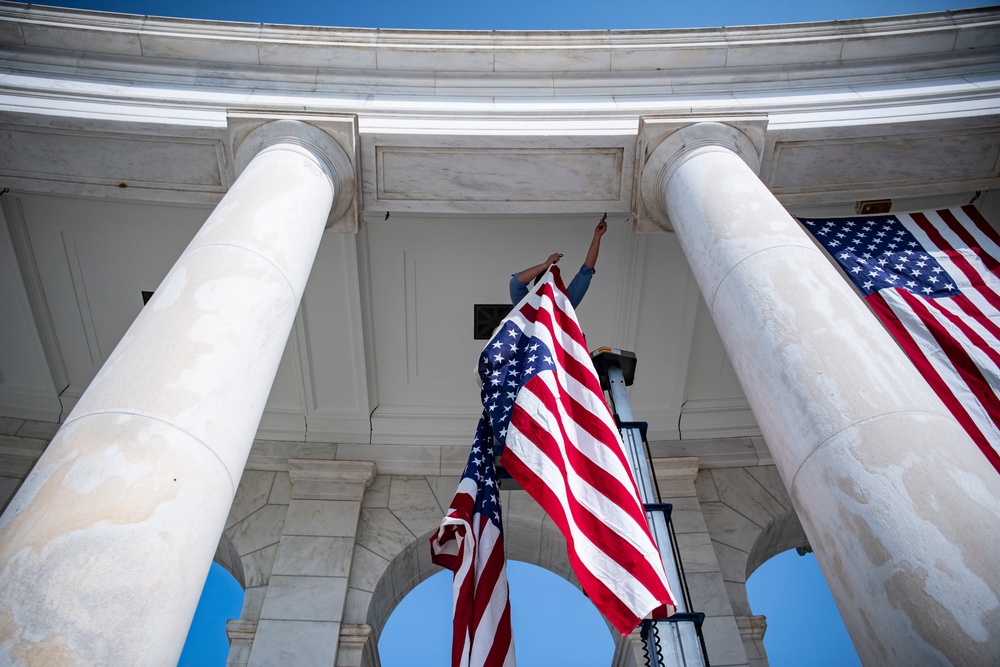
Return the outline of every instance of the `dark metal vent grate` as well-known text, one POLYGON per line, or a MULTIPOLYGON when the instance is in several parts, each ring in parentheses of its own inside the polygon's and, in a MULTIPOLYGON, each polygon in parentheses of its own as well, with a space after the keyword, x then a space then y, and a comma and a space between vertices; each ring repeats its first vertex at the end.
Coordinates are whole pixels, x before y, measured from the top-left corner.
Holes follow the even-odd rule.
POLYGON ((489 340, 492 336, 493 332, 513 307, 509 304, 474 304, 474 340, 489 340))

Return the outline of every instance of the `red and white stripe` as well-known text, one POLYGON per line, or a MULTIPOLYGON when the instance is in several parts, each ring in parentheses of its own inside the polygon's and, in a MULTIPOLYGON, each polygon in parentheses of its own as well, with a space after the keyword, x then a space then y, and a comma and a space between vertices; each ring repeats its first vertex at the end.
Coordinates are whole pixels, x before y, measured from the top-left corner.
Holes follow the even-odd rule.
POLYGON ((917 239, 926 253, 936 259, 955 282, 956 296, 931 299, 918 296, 898 288, 884 289, 867 297, 868 302, 891 332, 937 394, 1000 473, 1000 302, 1000 281, 996 274, 1000 266, 1000 236, 972 206, 931 212, 895 215, 917 239))
POLYGON ((583 589, 597 607, 623 635, 633 630, 641 619, 660 607, 674 605, 658 550, 650 531, 619 433, 608 408, 582 334, 557 272, 549 273, 520 308, 509 316, 524 332, 543 341, 553 353, 556 371, 541 371, 519 390, 506 437, 506 447, 500 461, 515 479, 547 512, 567 540, 570 561, 583 589))
POLYGON ((515 660, 505 556, 502 533, 495 523, 475 511, 476 496, 481 490, 473 478, 463 477, 447 514, 431 540, 432 562, 453 571, 453 624, 452 667, 515 667, 515 660))

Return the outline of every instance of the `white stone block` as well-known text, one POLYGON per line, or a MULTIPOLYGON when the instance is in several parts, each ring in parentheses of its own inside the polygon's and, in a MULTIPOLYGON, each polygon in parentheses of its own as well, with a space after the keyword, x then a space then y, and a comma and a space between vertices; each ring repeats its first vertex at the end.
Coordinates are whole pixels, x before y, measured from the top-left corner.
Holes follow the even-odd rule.
POLYGON ((298 667, 334 667, 339 640, 340 623, 331 622, 263 620, 258 625, 248 667, 287 667, 291 665, 298 667))
POLYGON ((361 511, 361 518, 358 539, 359 544, 390 561, 416 538, 389 509, 366 508, 361 511))
POLYGON ((275 620, 340 621, 347 594, 347 579, 341 577, 289 576, 275 575, 270 578, 260 618, 275 620))
POLYGON ((352 501, 294 500, 289 506, 283 530, 283 535, 307 535, 341 537, 354 537, 357 531, 361 503, 352 501))
POLYGON ((272 572, 272 578, 276 575, 309 575, 327 577, 342 577, 346 578, 349 574, 353 549, 353 539, 339 537, 283 536, 280 543, 272 572))
POLYGON ((437 529, 444 514, 447 506, 443 509, 437 501, 426 479, 422 477, 410 477, 397 475, 392 477, 389 499, 389 508, 414 536, 419 536, 437 529))

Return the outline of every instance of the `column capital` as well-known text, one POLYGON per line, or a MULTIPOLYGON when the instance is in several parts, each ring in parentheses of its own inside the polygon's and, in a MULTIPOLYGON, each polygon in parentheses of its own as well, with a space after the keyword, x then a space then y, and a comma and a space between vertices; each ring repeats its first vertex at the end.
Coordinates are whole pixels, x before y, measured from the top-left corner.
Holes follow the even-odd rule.
POLYGON ((292 486, 292 498, 297 499, 326 500, 347 500, 360 501, 366 488, 370 485, 376 475, 375 463, 363 461, 341 461, 292 459, 287 462, 292 486))
POLYGON ((672 231, 664 197, 665 186, 678 167, 693 156, 710 151, 726 151, 734 153, 746 162, 755 173, 759 171, 767 124, 767 114, 750 114, 738 116, 658 117, 641 117, 638 135, 636 189, 633 199, 633 229, 640 233, 672 231))
POLYGON ((231 619, 227 621, 226 630, 227 636, 231 643, 235 641, 247 641, 252 642, 258 626, 258 621, 242 619, 231 619))
POLYGON ((297 151, 313 159, 327 174, 334 192, 334 198, 326 228, 334 232, 357 233, 360 224, 359 185, 361 181, 357 176, 359 165, 358 153, 359 149, 357 116, 276 116, 272 115, 231 113, 228 119, 230 140, 235 172, 237 178, 255 157, 270 149, 278 147, 297 151))
POLYGON ((377 636, 372 626, 367 624, 355 624, 341 623, 339 648, 336 662, 337 666, 356 667, 362 664, 379 665, 378 657, 376 648, 377 644, 377 636))
POLYGON ((696 495, 694 485, 699 469, 699 457, 671 457, 669 458, 656 458, 652 460, 652 466, 662 497, 669 498, 691 496, 696 495))

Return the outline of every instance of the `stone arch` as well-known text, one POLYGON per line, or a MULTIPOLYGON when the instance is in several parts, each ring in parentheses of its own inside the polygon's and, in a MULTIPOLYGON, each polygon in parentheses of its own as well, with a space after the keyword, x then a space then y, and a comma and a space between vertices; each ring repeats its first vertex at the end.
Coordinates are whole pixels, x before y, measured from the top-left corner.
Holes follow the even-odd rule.
POLYGON ((245 573, 240 553, 236 547, 226 534, 223 534, 221 538, 215 555, 213 560, 218 563, 233 576, 243 589, 246 590, 245 573))
POLYGON ((741 467, 707 469, 699 471, 696 486, 698 497, 711 542, 750 665, 767 664, 762 640, 767 625, 763 616, 753 614, 746 591, 746 580, 763 562, 782 551, 795 547, 808 548, 808 542, 784 485, 774 464, 741 467))
MULTIPOLYGON (((348 587, 348 602, 343 623, 370 628, 359 665, 378 666, 377 645, 380 634, 393 610, 412 589, 441 569, 430 561, 429 542, 454 494, 456 483, 456 476, 378 476, 366 494, 348 587)), ((501 499, 504 510, 505 544, 508 558, 539 566, 560 576, 579 589, 579 585, 568 560, 565 540, 555 525, 526 493, 520 490, 504 490, 501 499)), ((625 641, 609 626, 617 648, 625 641)), ((625 661, 617 664, 627 667, 633 663, 625 661)))
POLYGON ((782 514, 777 516, 760 532, 749 553, 746 565, 746 578, 748 579, 758 567, 771 558, 783 552, 793 548, 811 550, 806 536, 797 515, 792 509, 782 514))
POLYGON ((287 470, 260 470, 247 468, 241 477, 215 559, 236 577, 244 589, 244 604, 240 620, 254 622, 258 620, 270 578, 291 496, 292 485, 287 470))
POLYGON ((779 552, 774 549, 808 546, 807 542, 784 485, 774 465, 759 465, 753 466, 700 470, 697 484, 699 499, 712 544, 716 554, 734 612, 738 615, 752 615, 746 596, 745 583, 750 573, 768 558, 779 552))

